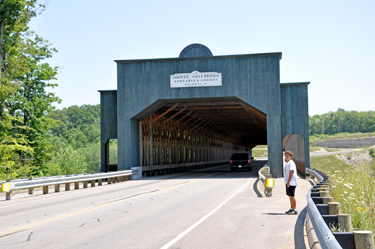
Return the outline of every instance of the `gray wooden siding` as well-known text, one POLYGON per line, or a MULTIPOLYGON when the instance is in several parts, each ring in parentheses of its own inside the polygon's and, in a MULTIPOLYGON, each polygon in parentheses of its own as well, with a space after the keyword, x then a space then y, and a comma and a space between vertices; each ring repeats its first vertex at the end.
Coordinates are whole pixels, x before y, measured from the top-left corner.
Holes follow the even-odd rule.
POLYGON ((106 150, 105 146, 109 139, 117 139, 117 99, 117 90, 100 90, 101 116, 101 168, 102 172, 106 171, 106 165, 108 155, 106 155, 106 150))
POLYGON ((309 128, 308 105, 308 86, 309 82, 303 82, 301 83, 285 83, 281 84, 281 106, 282 114, 281 118, 282 124, 282 130, 281 134, 283 139, 287 135, 300 135, 304 140, 305 162, 305 167, 310 168, 309 143, 309 128))
POLYGON ((118 123, 118 142, 119 146, 118 169, 128 169, 132 166, 139 166, 139 120, 133 117, 158 100, 167 99, 224 97, 237 97, 245 102, 261 111, 267 115, 269 162, 273 176, 282 176, 282 159, 281 118, 281 102, 279 64, 281 53, 266 54, 210 57, 202 58, 192 58, 128 61, 117 61, 118 81, 117 101, 118 123), (222 87, 170 88, 170 75, 177 73, 190 73, 194 71, 207 72, 222 72, 222 87))

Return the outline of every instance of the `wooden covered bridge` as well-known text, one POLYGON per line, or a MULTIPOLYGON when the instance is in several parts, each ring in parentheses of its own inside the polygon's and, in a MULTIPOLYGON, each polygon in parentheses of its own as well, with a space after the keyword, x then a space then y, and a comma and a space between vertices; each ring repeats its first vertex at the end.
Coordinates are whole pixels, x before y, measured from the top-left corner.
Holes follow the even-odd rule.
POLYGON ((308 107, 308 82, 290 83, 280 83, 280 67, 281 53, 273 53, 214 56, 206 46, 199 44, 191 44, 182 50, 178 58, 149 59, 141 60, 117 60, 117 90, 100 90, 101 100, 101 149, 102 171, 109 171, 109 139, 118 139, 118 170, 128 169, 141 166, 143 171, 164 170, 173 170, 184 167, 196 167, 228 163, 230 155, 234 152, 251 152, 256 145, 268 145, 268 162, 273 176, 280 178, 283 174, 282 150, 290 147, 295 153, 294 158, 300 173, 305 175, 305 168, 309 166, 308 107))

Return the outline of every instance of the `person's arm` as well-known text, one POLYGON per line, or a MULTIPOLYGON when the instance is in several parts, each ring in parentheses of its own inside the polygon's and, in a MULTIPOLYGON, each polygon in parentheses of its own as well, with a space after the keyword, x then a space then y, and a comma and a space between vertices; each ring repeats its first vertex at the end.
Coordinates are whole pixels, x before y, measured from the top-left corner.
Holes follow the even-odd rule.
POLYGON ((288 181, 286 185, 288 188, 290 183, 290 182, 294 173, 294 170, 289 170, 289 176, 288 181))

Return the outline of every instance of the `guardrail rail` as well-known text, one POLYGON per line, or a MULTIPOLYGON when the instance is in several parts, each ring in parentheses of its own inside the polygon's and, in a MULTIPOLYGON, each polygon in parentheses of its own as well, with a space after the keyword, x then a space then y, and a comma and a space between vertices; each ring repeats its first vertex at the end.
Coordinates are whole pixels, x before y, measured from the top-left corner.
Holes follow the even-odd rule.
POLYGON ((60 185, 65 183, 65 190, 68 191, 70 190, 70 184, 75 183, 74 188, 79 190, 79 183, 83 181, 83 187, 87 189, 89 181, 91 183, 91 187, 95 187, 95 183, 98 182, 98 186, 102 186, 103 179, 107 179, 108 184, 125 181, 129 179, 132 175, 137 175, 139 170, 124 170, 122 171, 111 172, 105 173, 83 174, 76 175, 56 176, 37 178, 33 178, 12 180, 8 180, 5 182, 0 182, 2 186, 2 191, 6 192, 6 200, 11 200, 12 196, 12 191, 16 190, 25 189, 29 190, 28 196, 34 196, 34 188, 43 187, 43 194, 48 194, 49 189, 47 187, 55 185, 55 192, 60 192, 60 185))

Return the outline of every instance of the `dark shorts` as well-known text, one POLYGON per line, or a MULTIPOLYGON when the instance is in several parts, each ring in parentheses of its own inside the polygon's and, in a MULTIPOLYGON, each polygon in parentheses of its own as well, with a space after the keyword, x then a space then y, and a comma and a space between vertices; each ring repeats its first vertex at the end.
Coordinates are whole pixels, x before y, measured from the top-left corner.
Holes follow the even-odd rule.
POLYGON ((286 195, 291 196, 295 197, 293 196, 295 196, 295 192, 296 186, 289 186, 289 189, 286 185, 286 195))

